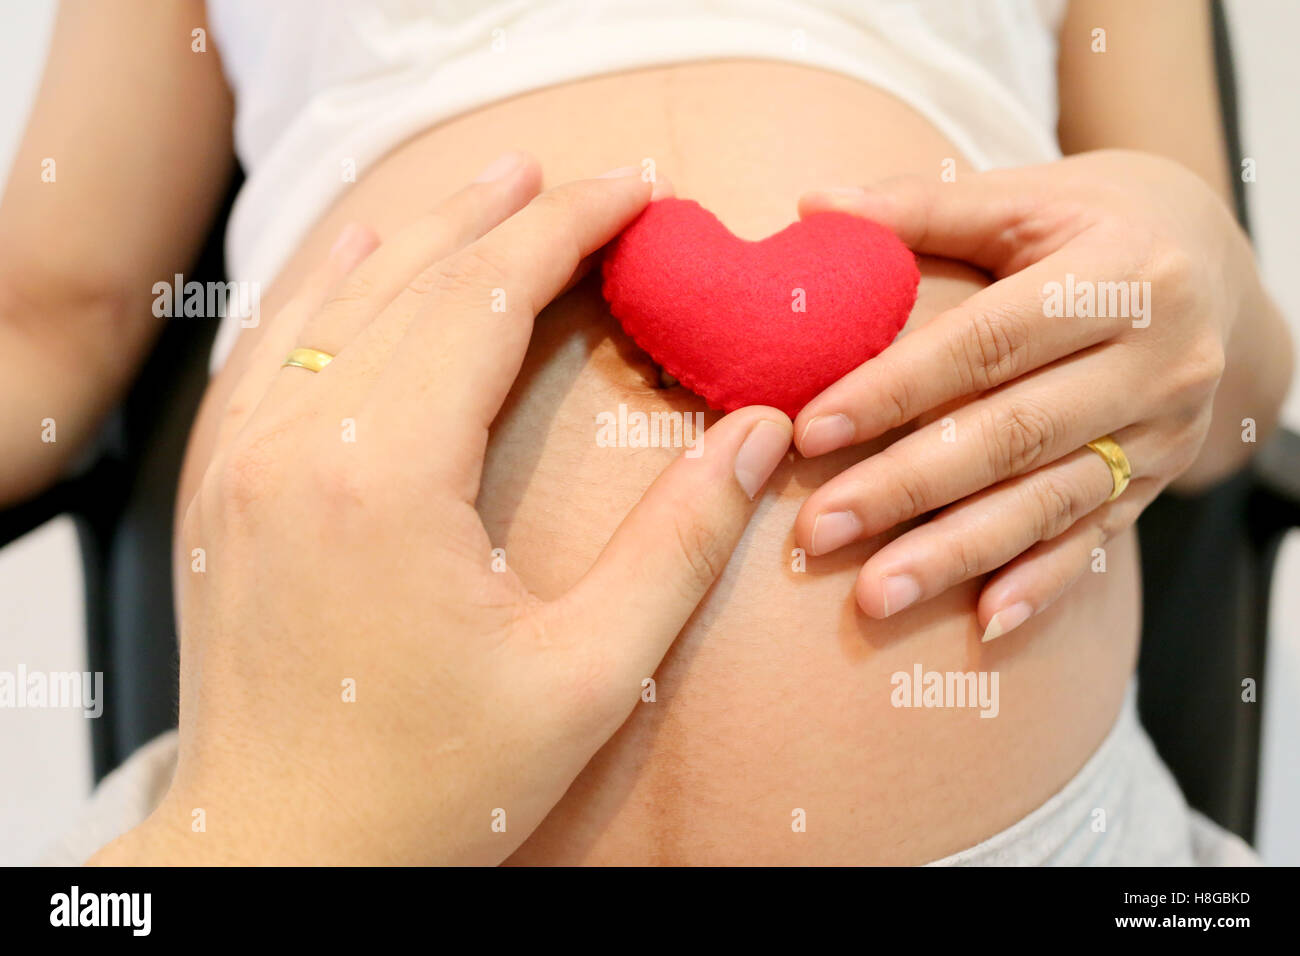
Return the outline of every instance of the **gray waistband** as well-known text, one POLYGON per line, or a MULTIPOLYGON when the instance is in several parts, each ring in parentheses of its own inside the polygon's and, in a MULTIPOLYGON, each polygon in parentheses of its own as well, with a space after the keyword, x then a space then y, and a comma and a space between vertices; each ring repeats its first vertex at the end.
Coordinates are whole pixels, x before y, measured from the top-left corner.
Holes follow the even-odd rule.
POLYGON ((1117 720, 1102 744, 1078 773, 1054 796, 1019 822, 975 846, 929 864, 935 866, 1142 865, 1248 865, 1258 861, 1248 846, 1188 807, 1174 779, 1157 754, 1137 717, 1135 684, 1130 684, 1117 720))

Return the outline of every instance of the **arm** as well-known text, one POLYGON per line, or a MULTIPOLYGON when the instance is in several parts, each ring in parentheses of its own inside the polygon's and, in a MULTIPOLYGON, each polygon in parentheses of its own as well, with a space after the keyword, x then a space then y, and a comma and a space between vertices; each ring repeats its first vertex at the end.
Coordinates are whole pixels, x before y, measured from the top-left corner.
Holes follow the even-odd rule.
MULTIPOLYGON (((1138 150, 1176 160, 1200 176, 1228 205, 1233 197, 1222 127, 1214 62, 1209 4, 1172 0, 1072 0, 1060 37, 1059 84, 1060 113, 1059 140, 1067 155, 1110 147, 1138 150), (1106 53, 1092 52, 1093 29, 1106 30, 1106 53)), ((1254 446, 1241 441, 1242 419, 1256 421, 1260 441, 1274 426, 1292 374, 1292 348, 1285 321, 1263 287, 1247 242, 1235 235, 1228 240, 1225 258, 1242 289, 1226 346, 1224 373, 1215 395, 1209 432, 1195 462, 1169 486, 1178 491, 1197 491, 1243 466, 1254 446)))
POLYGON ((152 316, 153 283, 188 268, 200 245, 231 171, 231 102, 212 43, 205 54, 191 51, 191 30, 207 27, 200 0, 137 0, 109 5, 88 0, 67 0, 60 10, 41 87, 0 203, 0 463, 0 507, 28 497, 55 479, 134 377, 163 321, 152 316), (55 419, 57 441, 42 442, 42 419, 55 419))

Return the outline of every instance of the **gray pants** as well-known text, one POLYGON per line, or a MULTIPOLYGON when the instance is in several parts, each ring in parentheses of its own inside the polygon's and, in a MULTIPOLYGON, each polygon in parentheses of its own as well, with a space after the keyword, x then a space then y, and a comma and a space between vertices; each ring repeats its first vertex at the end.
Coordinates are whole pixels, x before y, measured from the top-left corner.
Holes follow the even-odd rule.
POLYGON ((929 864, 935 866, 1216 866, 1259 865, 1259 858, 1246 843, 1188 806, 1172 776, 1158 756, 1136 713, 1136 685, 1130 685, 1121 712, 1106 739, 1077 775, 1045 803, 1012 826, 977 845, 929 864))

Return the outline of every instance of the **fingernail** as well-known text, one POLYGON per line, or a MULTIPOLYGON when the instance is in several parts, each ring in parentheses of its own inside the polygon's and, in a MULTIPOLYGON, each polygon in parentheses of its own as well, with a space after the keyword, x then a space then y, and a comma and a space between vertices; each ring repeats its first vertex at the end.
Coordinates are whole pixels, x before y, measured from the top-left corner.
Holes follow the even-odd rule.
POLYGON ((502 179, 523 165, 527 154, 513 150, 502 154, 490 163, 475 179, 474 183, 485 183, 502 179))
POLYGON ((821 555, 844 546, 857 538, 862 530, 860 519, 851 511, 838 511, 819 515, 815 520, 812 534, 811 549, 814 556, 821 555))
POLYGON ((350 223, 341 230, 330 250, 329 255, 333 256, 338 254, 354 242, 363 231, 361 225, 354 223, 350 223))
POLYGON ((921 586, 914 578, 908 575, 892 575, 884 578, 881 585, 885 616, 889 616, 915 603, 921 594, 921 586))
POLYGON ((854 436, 854 425, 842 412, 834 414, 814 417, 805 427, 799 444, 801 452, 807 457, 812 457, 826 453, 851 444, 854 436))
POLYGON ((626 166, 613 169, 600 175, 598 178, 621 178, 641 174, 641 167, 637 166, 626 166))
POLYGON ((654 181, 651 196, 651 201, 655 201, 666 198, 672 198, 675 194, 675 190, 673 185, 670 180, 660 174, 654 181))
POLYGON ((350 223, 340 232, 329 252, 329 257, 342 271, 349 271, 359 260, 369 253, 374 243, 374 239, 369 229, 357 223, 350 223))
POLYGON ((765 419, 759 421, 751 430, 737 452, 734 463, 735 477, 749 498, 753 500, 787 452, 790 444, 790 433, 778 423, 765 419))
POLYGON ((1029 603, 1022 601, 1014 604, 998 612, 991 618, 982 638, 982 643, 987 643, 1002 636, 1021 625, 1032 616, 1033 610, 1029 603))

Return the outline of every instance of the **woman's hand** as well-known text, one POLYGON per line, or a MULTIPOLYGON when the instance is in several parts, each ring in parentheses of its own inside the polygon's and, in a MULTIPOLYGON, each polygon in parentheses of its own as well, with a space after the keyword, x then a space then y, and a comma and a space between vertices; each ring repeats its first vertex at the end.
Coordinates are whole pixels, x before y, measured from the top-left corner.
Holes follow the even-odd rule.
POLYGON ((475 508, 489 427, 520 370, 536 313, 567 286, 582 262, 630 222, 650 199, 651 188, 632 170, 561 186, 533 198, 539 178, 535 163, 517 156, 491 181, 475 183, 378 248, 366 230, 348 230, 327 265, 269 330, 232 402, 221 444, 184 521, 184 545, 204 567, 183 580, 179 762, 172 789, 148 823, 102 853, 97 862, 160 861, 427 863, 496 863, 518 847, 637 704, 647 679, 731 555, 753 510, 753 498, 789 448, 791 424, 779 411, 758 406, 736 411, 708 430, 700 458, 681 458, 663 473, 624 521, 590 572, 565 596, 546 604, 529 593, 494 550, 475 508), (336 357, 319 373, 279 364, 293 347, 317 348, 336 357))
MULTIPOLYGON (((1268 311, 1245 238, 1218 197, 1196 176, 1169 161, 1133 152, 1087 153, 1046 166, 977 174, 952 183, 899 179, 868 190, 840 190, 803 197, 801 214, 836 208, 888 224, 915 252, 968 261, 992 273, 995 283, 901 339, 814 399, 795 420, 796 445, 806 457, 871 439, 919 417, 928 423, 825 484, 808 498, 796 521, 796 538, 811 554, 823 554, 941 508, 935 518, 903 534, 870 557, 857 580, 857 602, 870 616, 887 617, 972 577, 992 572, 976 609, 987 642, 1042 611, 1078 577, 1109 538, 1132 525, 1147 504, 1196 460, 1206 435, 1229 344, 1242 314, 1268 311), (1117 440, 1132 466, 1132 484, 1112 502, 1112 474, 1103 458, 1084 445, 1109 433, 1117 440)), ((1218 475, 1246 458, 1232 407, 1206 472, 1218 475)), ((1269 423, 1284 389, 1273 385, 1243 411, 1269 423)), ((1289 345, 1252 332, 1256 353, 1287 353, 1289 345)))

